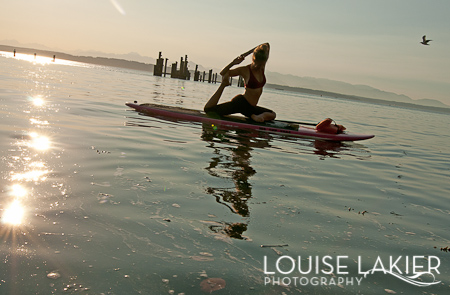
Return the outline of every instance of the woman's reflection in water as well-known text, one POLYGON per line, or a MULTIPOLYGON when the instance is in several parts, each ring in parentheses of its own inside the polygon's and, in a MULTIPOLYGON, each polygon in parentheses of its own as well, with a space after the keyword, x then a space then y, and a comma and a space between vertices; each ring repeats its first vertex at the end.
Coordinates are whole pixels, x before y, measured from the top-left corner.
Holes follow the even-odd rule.
MULTIPOLYGON (((252 186, 248 179, 257 172, 251 166, 251 152, 254 147, 260 148, 269 147, 269 139, 265 139, 255 138, 245 131, 236 131, 236 134, 228 132, 223 130, 219 130, 210 124, 203 124, 202 140, 209 142, 209 147, 214 149, 214 155, 211 160, 208 167, 205 168, 211 176, 226 179, 231 179, 234 184, 232 188, 214 187, 207 187, 206 191, 215 197, 217 202, 227 207, 234 213, 246 218, 250 215, 249 207, 247 202, 252 196, 252 186)), ((224 222, 223 226, 215 225, 209 227, 215 232, 220 232, 225 234, 232 238, 241 239, 247 239, 243 234, 247 229, 247 223, 230 223, 224 222)))
MULTIPOLYGON (((254 148, 264 148, 271 147, 270 143, 273 138, 269 135, 265 138, 261 138, 260 133, 245 131, 234 130, 231 132, 223 129, 219 129, 213 125, 204 123, 203 126, 202 139, 210 144, 208 147, 214 149, 214 155, 209 163, 209 166, 205 168, 211 176, 226 179, 231 179, 233 182, 233 187, 206 187, 207 193, 213 195, 217 202, 227 207, 234 213, 246 218, 250 216, 250 210, 247 202, 252 196, 252 186, 249 180, 256 172, 251 166, 251 153, 254 148)), ((341 151, 345 148, 345 144, 337 142, 330 142, 316 140, 312 141, 302 141, 308 146, 304 153, 309 154, 313 153, 319 156, 322 160, 328 157, 334 158, 338 158, 341 151)), ((232 238, 241 239, 247 239, 243 234, 247 229, 248 224, 243 222, 233 223, 223 222, 219 225, 211 225, 209 228, 215 232, 225 234, 232 238)))
MULTIPOLYGON (((206 123, 203 124, 202 140, 209 143, 208 147, 213 149, 213 156, 206 169, 211 176, 223 179, 229 179, 233 181, 233 187, 206 187, 207 193, 213 195, 217 202, 229 208, 231 212, 240 216, 247 220, 250 215, 250 211, 247 202, 252 196, 252 186, 249 180, 256 172, 251 166, 251 153, 254 148, 275 148, 277 151, 298 154, 316 154, 323 160, 327 158, 338 158, 343 151, 347 151, 348 155, 352 155, 353 147, 340 143, 333 143, 316 140, 299 139, 281 136, 275 137, 291 143, 295 143, 295 149, 286 149, 280 146, 272 146, 273 136, 268 134, 264 135, 256 131, 251 131, 237 130, 233 128, 229 130, 222 127, 219 130, 216 126, 206 123)), ((224 234, 232 238, 241 239, 248 239, 242 234, 247 230, 248 222, 221 222, 210 226, 210 229, 217 233, 224 234)), ((145 124, 137 124, 129 122, 130 126, 152 127, 145 124)), ((171 118, 165 119, 172 122, 178 122, 178 120, 171 118)))

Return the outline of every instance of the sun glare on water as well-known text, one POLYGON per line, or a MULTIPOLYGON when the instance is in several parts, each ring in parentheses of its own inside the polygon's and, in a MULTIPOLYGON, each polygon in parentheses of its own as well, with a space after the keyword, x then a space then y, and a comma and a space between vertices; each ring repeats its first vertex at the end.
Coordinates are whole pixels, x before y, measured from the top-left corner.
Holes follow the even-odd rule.
POLYGON ((12 173, 11 179, 14 181, 45 181, 47 178, 46 173, 47 175, 50 171, 48 170, 33 170, 28 172, 20 173, 12 173))
POLYGON ((31 54, 22 54, 18 53, 13 57, 17 59, 26 61, 31 62, 36 64, 45 65, 52 63, 53 59, 49 57, 33 55, 31 54))
POLYGON ((42 99, 43 98, 38 96, 33 98, 32 97, 32 101, 35 106, 43 106, 45 103, 46 102, 42 99))
POLYGON ((23 221, 24 213, 24 209, 23 207, 18 200, 16 200, 6 208, 3 213, 1 220, 3 224, 16 225, 20 225, 23 221))
POLYGON ((39 135, 36 133, 34 132, 30 134, 30 136, 32 139, 31 143, 30 141, 30 146, 37 150, 41 150, 42 151, 46 150, 50 148, 50 142, 49 138, 45 136, 39 135))
POLYGON ((21 198, 27 195, 27 190, 20 185, 18 184, 14 184, 11 188, 10 194, 15 197, 17 198, 21 198))

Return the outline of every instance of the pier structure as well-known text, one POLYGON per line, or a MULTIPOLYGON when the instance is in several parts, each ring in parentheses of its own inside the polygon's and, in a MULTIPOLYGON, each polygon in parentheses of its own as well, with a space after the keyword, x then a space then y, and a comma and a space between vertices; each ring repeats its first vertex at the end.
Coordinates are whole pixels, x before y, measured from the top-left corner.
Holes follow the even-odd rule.
POLYGON ((171 78, 175 78, 185 80, 190 80, 190 73, 188 69, 188 60, 187 62, 188 57, 189 56, 185 55, 184 61, 182 56, 180 59, 180 68, 178 71, 178 66, 177 62, 176 62, 172 64, 171 73, 171 78))
MULTIPOLYGON (((190 80, 191 76, 191 72, 188 68, 188 57, 186 54, 185 57, 181 57, 179 63, 175 62, 171 64, 170 73, 171 78, 186 80, 190 80)), ((193 73, 193 80, 196 81, 203 82, 208 81, 208 83, 217 83, 217 79, 218 75, 217 73, 214 74, 212 68, 207 74, 205 71, 201 72, 198 70, 198 66, 197 64, 193 73)), ((162 76, 166 77, 167 71, 167 67, 168 59, 166 58, 164 63, 164 58, 162 58, 162 52, 159 52, 159 56, 154 66, 153 75, 156 76, 162 76)))

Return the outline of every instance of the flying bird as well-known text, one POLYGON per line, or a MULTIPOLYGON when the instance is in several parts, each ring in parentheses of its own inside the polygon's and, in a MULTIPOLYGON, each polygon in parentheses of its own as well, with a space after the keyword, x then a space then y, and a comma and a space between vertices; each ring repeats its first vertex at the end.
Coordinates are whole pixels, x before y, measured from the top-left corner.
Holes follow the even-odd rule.
POLYGON ((425 34, 422 38, 422 42, 419 42, 424 45, 430 45, 428 43, 433 40, 428 40, 427 41, 426 36, 425 34))

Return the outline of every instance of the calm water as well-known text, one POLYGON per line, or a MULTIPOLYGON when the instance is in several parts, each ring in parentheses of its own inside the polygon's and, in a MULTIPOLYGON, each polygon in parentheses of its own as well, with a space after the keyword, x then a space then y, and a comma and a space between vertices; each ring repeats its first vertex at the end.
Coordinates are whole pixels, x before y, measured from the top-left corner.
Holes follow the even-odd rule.
MULTIPOLYGON (((123 105, 127 101, 149 102, 200 109, 218 85, 153 77, 147 73, 61 61, 42 60, 2 53, 0 57, 1 181, 0 212, 2 219, 1 228, 0 294, 209 294, 394 294, 448 294, 450 287, 450 253, 440 250, 449 246, 450 184, 449 115, 269 90, 265 91, 261 104, 277 111, 279 119, 316 122, 330 116, 353 132, 376 134, 375 139, 352 143, 334 143, 234 131, 220 130, 194 123, 168 121, 138 114, 123 105), (438 284, 421 288, 380 270, 365 277, 357 272, 373 269, 379 256, 388 270, 389 257, 401 258, 396 266, 404 272, 412 267, 413 256, 420 256, 416 263, 425 266, 440 261, 438 272, 432 271, 438 284), (284 256, 278 265, 281 271, 290 272, 291 258, 302 261, 302 270, 307 269, 308 260, 325 272, 300 274, 298 268, 286 275, 276 271, 276 260, 284 256), (266 278, 304 277, 296 284, 284 279, 284 287, 268 282, 266 278), (337 267, 337 256, 345 256, 341 263, 349 274, 342 274, 337 267), (360 284, 338 281, 353 278, 361 278, 360 284), (326 284, 314 284, 314 276, 326 280, 326 284), (321 258, 331 256, 326 265, 321 258)), ((430 274, 424 274, 415 281, 434 282, 430 274)), ((243 89, 229 88, 226 93, 227 99, 243 89)))

